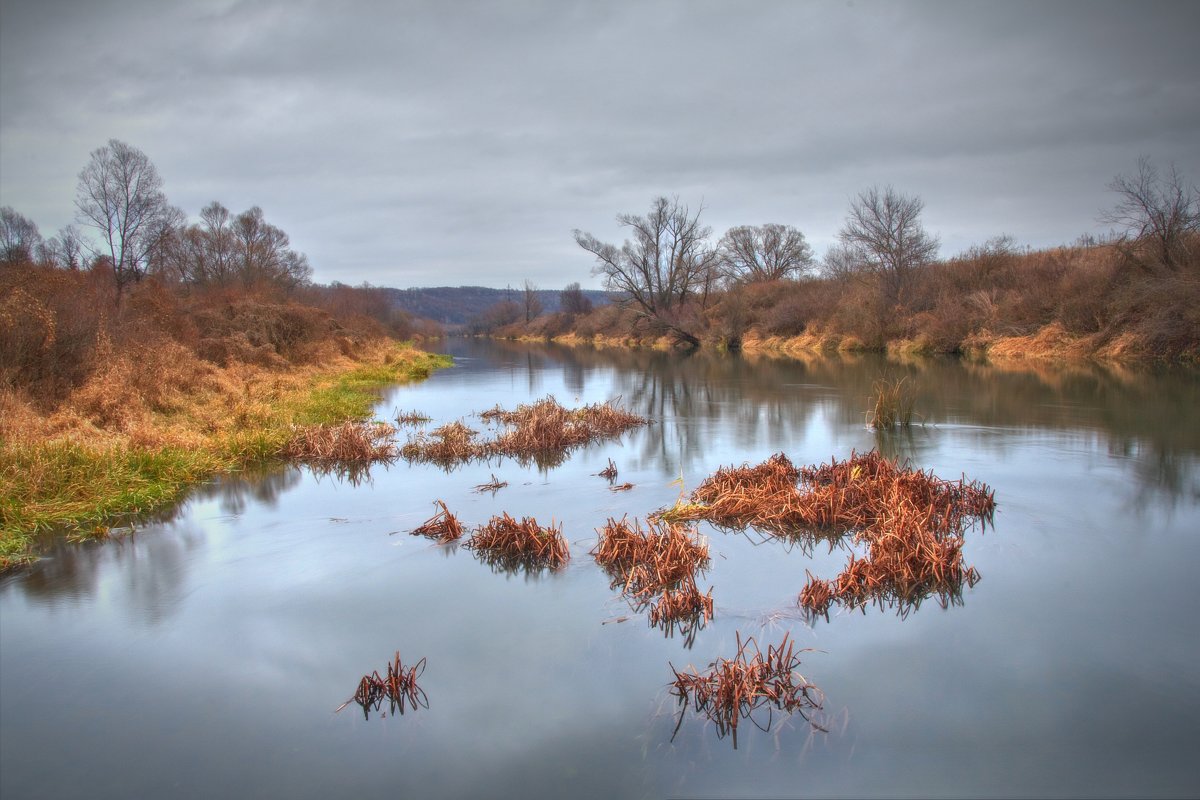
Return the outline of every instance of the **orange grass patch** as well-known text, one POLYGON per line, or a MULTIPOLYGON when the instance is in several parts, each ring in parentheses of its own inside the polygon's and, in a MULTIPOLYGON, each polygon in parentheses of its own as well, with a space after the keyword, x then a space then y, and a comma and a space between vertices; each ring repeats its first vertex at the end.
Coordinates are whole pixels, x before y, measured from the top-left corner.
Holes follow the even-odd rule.
POLYGON ((963 585, 973 586, 980 576, 973 568, 962 565, 963 530, 974 520, 989 521, 995 509, 994 492, 978 482, 941 480, 929 472, 909 469, 873 451, 863 455, 855 453, 846 461, 798 469, 781 453, 760 465, 724 468, 702 483, 691 495, 690 501, 659 513, 660 518, 704 520, 730 527, 751 527, 777 535, 839 536, 853 532, 855 540, 868 546, 867 558, 853 556, 835 581, 822 581, 810 575, 798 603, 810 613, 825 614, 835 600, 857 608, 872 599, 898 602, 902 610, 930 594, 939 593, 945 601, 959 595, 963 585))
POLYGON ((689 706, 715 723, 719 738, 731 735, 736 750, 738 722, 747 718, 763 732, 770 729, 775 711, 798 713, 813 726, 823 730, 809 715, 821 709, 824 699, 819 689, 805 679, 797 670, 801 663, 794 646, 786 634, 778 646, 769 645, 764 656, 752 636, 743 640, 738 632, 737 651, 733 659, 718 658, 702 673, 692 667, 690 671, 681 672, 670 665, 675 677, 670 688, 680 707, 675 734, 679 729, 689 706))

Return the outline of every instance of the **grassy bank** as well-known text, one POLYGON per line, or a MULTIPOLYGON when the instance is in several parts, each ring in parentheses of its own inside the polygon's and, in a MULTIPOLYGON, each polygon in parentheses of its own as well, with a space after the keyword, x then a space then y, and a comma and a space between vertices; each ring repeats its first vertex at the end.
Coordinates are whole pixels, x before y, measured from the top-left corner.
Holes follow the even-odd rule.
POLYGON ((0 394, 0 569, 34 559, 34 541, 38 531, 50 528, 103 530, 115 516, 149 511, 176 503, 190 485, 221 473, 236 472, 250 464, 277 458, 298 427, 368 418, 382 386, 425 378, 435 369, 451 361, 383 338, 364 343, 352 355, 339 355, 314 364, 255 366, 239 363, 222 366, 195 359, 183 351, 159 355, 151 364, 130 354, 111 358, 109 366, 51 409, 42 408, 15 392, 0 394))

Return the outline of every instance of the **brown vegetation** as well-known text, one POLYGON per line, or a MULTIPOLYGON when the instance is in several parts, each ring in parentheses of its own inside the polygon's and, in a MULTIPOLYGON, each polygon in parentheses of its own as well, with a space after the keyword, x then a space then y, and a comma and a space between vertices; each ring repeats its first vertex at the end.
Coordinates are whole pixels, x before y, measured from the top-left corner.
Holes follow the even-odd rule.
POLYGON ((819 690, 797 671, 801 663, 794 646, 786 634, 778 646, 769 645, 764 656, 753 637, 748 637, 743 641, 739 632, 737 636, 737 650, 733 658, 718 658, 702 673, 694 668, 682 672, 671 666, 674 677, 671 690, 680 708, 675 733, 679 730, 689 705, 714 723, 719 737, 732 734, 733 746, 737 748, 737 731, 740 720, 748 719, 761 730, 768 731, 773 721, 773 712, 798 713, 815 727, 822 730, 811 718, 812 713, 821 709, 824 699, 819 690), (761 718, 765 708, 766 720, 761 718))
POLYGON ((811 613, 825 614, 834 600, 859 608, 871 600, 896 603, 903 611, 933 593, 948 601, 956 597, 964 584, 973 585, 979 574, 962 563, 963 530, 972 519, 989 520, 995 506, 993 493, 983 484, 941 480, 926 472, 907 469, 873 451, 864 455, 853 454, 847 461, 798 469, 781 453, 760 465, 722 468, 696 488, 689 499, 659 513, 660 518, 674 520, 705 520, 728 527, 751 527, 777 536, 837 538, 853 531, 855 540, 868 545, 868 556, 861 559, 852 554, 848 565, 836 581, 824 582, 810 576, 799 603, 811 613))
POLYGON ((476 551, 489 564, 510 571, 549 569, 554 570, 562 568, 569 559, 569 548, 560 526, 541 527, 534 518, 523 517, 519 522, 505 512, 477 529, 463 546, 476 551))
POLYGON ((300 462, 332 462, 359 463, 391 460, 398 454, 394 442, 395 428, 385 423, 351 421, 338 424, 320 424, 294 427, 292 436, 285 445, 280 455, 284 458, 300 462))
POLYGON ((442 544, 446 544, 458 540, 462 535, 465 529, 455 515, 451 513, 444 502, 440 500, 434 501, 435 506, 440 506, 441 510, 410 532, 414 535, 420 535, 435 539, 442 544))
POLYGON ((571 410, 563 407, 551 396, 509 411, 498 407, 482 412, 479 416, 486 422, 500 424, 508 428, 489 440, 476 440, 478 432, 459 421, 442 426, 428 433, 420 432, 412 436, 399 452, 406 459, 450 466, 472 460, 500 456, 535 460, 540 464, 556 463, 572 450, 595 441, 614 438, 631 428, 649 423, 644 418, 620 408, 614 402, 598 403, 571 410))
POLYGON ((362 678, 352 698, 341 705, 334 712, 339 712, 352 702, 356 703, 362 708, 365 718, 369 718, 371 711, 380 712, 384 700, 388 700, 390 713, 404 714, 407 709, 429 708, 428 697, 416 682, 424 671, 427 659, 423 658, 409 668, 402 664, 399 652, 396 652, 393 661, 386 666, 386 676, 382 676, 376 671, 362 678))

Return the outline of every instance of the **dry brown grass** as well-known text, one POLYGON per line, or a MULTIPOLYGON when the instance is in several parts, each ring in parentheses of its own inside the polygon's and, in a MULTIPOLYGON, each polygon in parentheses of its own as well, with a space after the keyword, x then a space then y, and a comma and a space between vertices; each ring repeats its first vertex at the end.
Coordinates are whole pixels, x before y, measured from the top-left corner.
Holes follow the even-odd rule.
POLYGON ((523 517, 519 522, 505 512, 478 528, 463 545, 475 551, 489 564, 511 571, 516 571, 548 568, 552 570, 562 569, 569 559, 569 548, 560 526, 541 527, 534 518, 523 517))
POLYGON ((636 519, 630 525, 627 516, 618 521, 610 518, 602 529, 598 529, 599 539, 591 554, 599 565, 614 577, 614 587, 620 584, 623 593, 637 595, 656 594, 673 587, 709 564, 708 544, 700 539, 693 529, 680 525, 648 520, 645 531, 636 519))
POLYGON ((773 721, 773 712, 798 713, 815 727, 824 730, 811 719, 811 713, 821 710, 824 699, 823 694, 797 671, 801 663, 794 645, 786 634, 778 646, 769 645, 765 656, 752 636, 743 640, 738 632, 737 651, 732 659, 718 658, 702 673, 694 668, 682 672, 671 666, 674 676, 671 693, 676 697, 680 710, 675 730, 677 734, 689 706, 715 723, 719 738, 730 734, 736 749, 739 721, 747 719, 762 731, 769 730, 773 721), (766 719, 761 718, 765 709, 766 719))
POLYGON ((492 472, 490 481, 482 484, 476 485, 473 490, 478 493, 489 492, 494 494, 500 489, 508 486, 508 482, 499 480, 492 472))
POLYGON ((294 427, 292 435, 281 452, 282 458, 302 462, 330 462, 355 463, 385 461, 395 458, 397 451, 394 441, 395 428, 385 423, 371 422, 347 422, 339 424, 322 424, 294 427))
POLYGON ((335 712, 339 712, 354 701, 362 708, 366 720, 372 711, 379 712, 385 699, 389 702, 389 712, 403 714, 406 710, 429 707, 427 694, 417 685, 417 679, 423 674, 427 661, 424 657, 410 667, 402 663, 400 653, 396 652, 393 661, 386 666, 386 676, 382 676, 376 671, 362 678, 353 697, 337 708, 335 712))
POLYGON ((451 513, 443 501, 434 501, 435 506, 440 506, 441 510, 416 528, 410 532, 414 535, 420 535, 436 539, 439 543, 446 544, 458 540, 462 535, 465 529, 455 515, 451 513))
POLYGON ((974 482, 941 480, 929 473, 903 467, 873 451, 864 455, 853 454, 847 461, 797 469, 780 453, 760 465, 724 468, 702 483, 689 500, 659 514, 660 518, 702 520, 729 527, 751 527, 770 534, 796 537, 839 536, 853 532, 855 540, 868 546, 868 557, 860 559, 852 554, 848 566, 835 581, 824 582, 811 576, 798 601, 808 612, 825 615, 834 600, 857 608, 872 600, 897 603, 902 611, 932 593, 950 601, 979 578, 976 570, 963 566, 962 551, 965 529, 973 520, 989 521, 996 505, 990 488, 974 482))
POLYGON ((476 440, 477 432, 460 421, 443 426, 429 433, 415 433, 400 450, 405 459, 451 466, 473 460, 501 456, 513 457, 519 460, 532 459, 543 465, 552 465, 561 461, 571 450, 598 440, 614 438, 633 427, 648 424, 644 418, 620 408, 614 402, 595 404, 572 410, 563 407, 551 396, 509 411, 498 406, 478 414, 485 422, 501 424, 506 428, 492 439, 476 440))

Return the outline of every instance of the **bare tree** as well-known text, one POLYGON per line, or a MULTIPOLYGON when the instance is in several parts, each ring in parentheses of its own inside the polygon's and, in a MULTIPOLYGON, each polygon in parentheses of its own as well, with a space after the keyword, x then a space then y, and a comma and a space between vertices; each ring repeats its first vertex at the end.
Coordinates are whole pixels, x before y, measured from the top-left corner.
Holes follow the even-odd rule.
POLYGON ((926 233, 920 221, 923 202, 917 197, 900 194, 890 187, 883 189, 874 187, 861 193, 851 202, 846 222, 838 236, 845 250, 840 254, 861 270, 878 281, 883 299, 890 305, 900 304, 917 270, 935 258, 939 245, 938 239, 926 233))
POLYGON ((525 280, 523 288, 523 305, 525 322, 528 323, 542 312, 543 308, 541 301, 537 294, 538 290, 536 285, 531 280, 525 280))
POLYGON ((593 309, 592 303, 583 291, 579 283, 575 282, 566 286, 560 293, 560 306, 562 311, 568 314, 575 315, 589 314, 593 309))
POLYGON ((261 208, 256 206, 236 216, 232 224, 233 244, 239 274, 246 285, 258 283, 271 283, 289 288, 305 283, 310 279, 312 272, 305 255, 289 249, 290 240, 287 234, 279 228, 266 222, 261 208))
POLYGON ((108 144, 92 152, 90 162, 79 175, 76 203, 81 221, 95 228, 103 239, 100 253, 110 258, 116 285, 118 303, 125 287, 145 275, 151 249, 158 245, 165 229, 164 221, 176 212, 168 203, 162 189, 162 180, 149 158, 140 150, 113 138, 108 144))
POLYGON ((42 238, 35 223, 7 205, 0 209, 0 262, 7 264, 31 263, 42 244, 42 238))
POLYGON ((716 274, 716 251, 707 242, 712 228, 701 225, 699 219, 702 208, 693 213, 676 198, 659 197, 652 202, 650 211, 645 217, 628 214, 618 215, 618 223, 632 230, 632 240, 626 240, 621 247, 600 241, 590 234, 575 229, 574 238, 581 247, 595 256, 594 274, 603 275, 607 289, 621 293, 639 312, 642 318, 694 345, 699 343, 697 337, 681 326, 678 311, 694 298, 704 304, 716 274))
POLYGON ((813 253, 802 232, 791 226, 772 223, 759 226, 740 226, 729 229, 719 243, 720 270, 726 279, 735 283, 747 283, 778 280, 791 277, 798 277, 811 269, 814 264, 813 253))
POLYGON ((1107 187, 1119 195, 1118 205, 1101 215, 1101 221, 1119 226, 1136 241, 1149 244, 1156 266, 1175 273, 1187 260, 1186 247, 1188 238, 1200 231, 1200 191, 1194 186, 1188 186, 1173 163, 1166 174, 1161 174, 1149 158, 1144 156, 1138 159, 1137 173, 1131 176, 1118 175, 1107 187))
POLYGON ((73 225, 67 225, 60 230, 57 235, 46 241, 43 250, 43 260, 69 270, 78 270, 84 265, 84 242, 78 229, 73 225))

